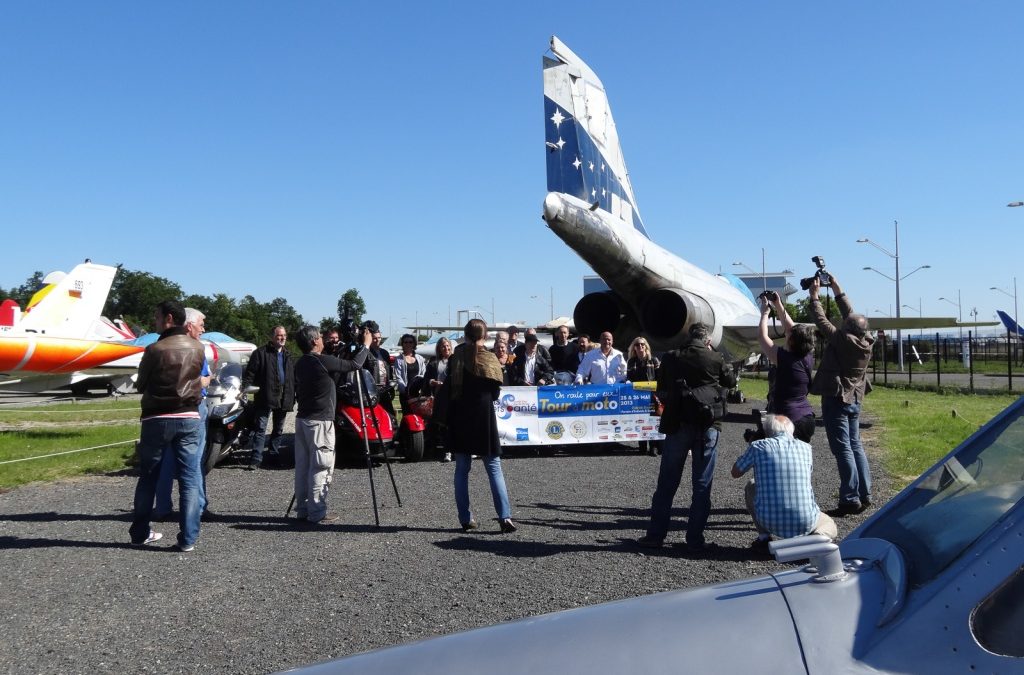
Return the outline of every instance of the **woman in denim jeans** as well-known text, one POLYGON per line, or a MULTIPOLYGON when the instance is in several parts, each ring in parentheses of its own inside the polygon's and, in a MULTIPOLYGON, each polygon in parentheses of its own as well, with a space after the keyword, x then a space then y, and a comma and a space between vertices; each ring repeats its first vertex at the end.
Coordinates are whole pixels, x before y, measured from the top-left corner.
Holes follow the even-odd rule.
POLYGON ((484 346, 488 326, 481 320, 473 319, 465 325, 465 341, 454 352, 448 363, 448 373, 438 397, 447 403, 448 448, 454 453, 456 460, 454 483, 456 503, 460 525, 465 532, 479 527, 470 510, 468 480, 473 455, 479 455, 483 460, 489 479, 492 497, 502 533, 514 532, 517 528, 511 519, 511 509, 501 466, 501 449, 493 404, 497 400, 502 382, 502 371, 497 357, 484 346))

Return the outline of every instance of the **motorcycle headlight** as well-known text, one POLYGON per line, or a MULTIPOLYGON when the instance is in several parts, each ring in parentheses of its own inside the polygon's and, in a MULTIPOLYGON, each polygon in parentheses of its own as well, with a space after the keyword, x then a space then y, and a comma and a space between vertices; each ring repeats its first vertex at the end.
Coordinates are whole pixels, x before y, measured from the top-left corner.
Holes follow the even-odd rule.
POLYGON ((229 412, 233 405, 232 403, 223 403, 214 406, 210 412, 210 415, 222 418, 229 412))

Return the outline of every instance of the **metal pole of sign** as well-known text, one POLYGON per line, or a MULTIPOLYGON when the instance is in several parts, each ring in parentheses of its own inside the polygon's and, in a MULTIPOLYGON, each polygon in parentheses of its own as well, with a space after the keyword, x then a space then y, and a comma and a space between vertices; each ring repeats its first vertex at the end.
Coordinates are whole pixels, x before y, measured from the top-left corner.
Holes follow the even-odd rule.
POLYGON ((888 384, 888 335, 883 336, 883 382, 886 386, 888 384))
POLYGON ((939 335, 937 332, 935 337, 936 353, 936 381, 937 387, 941 387, 941 363, 942 359, 940 358, 939 349, 939 335))
POLYGON ((973 331, 968 331, 968 343, 967 347, 969 358, 969 391, 974 394, 974 369, 973 346, 973 336, 972 338, 973 331))
POLYGON ((1006 352, 1008 376, 1008 389, 1011 393, 1013 390, 1013 377, 1012 370, 1011 343, 1012 335, 1010 329, 1007 327, 1007 348, 1006 352))

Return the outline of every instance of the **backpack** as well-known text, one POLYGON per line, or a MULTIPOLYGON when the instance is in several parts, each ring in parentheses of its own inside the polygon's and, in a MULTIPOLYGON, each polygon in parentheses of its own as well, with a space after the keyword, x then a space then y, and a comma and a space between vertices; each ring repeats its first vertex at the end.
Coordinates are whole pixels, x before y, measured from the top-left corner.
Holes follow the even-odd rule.
POLYGON ((716 421, 723 419, 728 411, 725 389, 715 384, 707 384, 693 388, 689 386, 684 377, 676 381, 681 419, 685 422, 704 428, 709 427, 716 421))

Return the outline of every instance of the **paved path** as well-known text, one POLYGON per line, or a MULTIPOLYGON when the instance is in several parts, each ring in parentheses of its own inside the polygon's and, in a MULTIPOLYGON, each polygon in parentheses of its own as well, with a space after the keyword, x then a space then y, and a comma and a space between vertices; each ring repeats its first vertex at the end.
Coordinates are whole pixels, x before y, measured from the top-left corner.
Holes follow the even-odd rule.
MULTIPOLYGON (((399 509, 383 469, 375 472, 383 527, 375 529, 365 468, 338 471, 331 504, 343 516, 338 523, 312 531, 296 528, 282 517, 292 491, 289 471, 243 472, 240 462, 217 468, 208 481, 212 507, 222 517, 204 525, 196 551, 178 555, 165 547, 129 548, 127 534, 135 477, 125 474, 26 486, 0 496, 0 670, 21 673, 124 672, 263 673, 384 646, 548 612, 770 572, 781 565, 752 556, 747 548, 755 533, 743 508, 742 481, 729 478, 728 469, 743 448, 742 432, 749 422, 738 417, 724 424, 708 537, 723 548, 707 558, 691 558, 675 547, 649 553, 630 543, 643 533, 659 459, 631 452, 509 456, 504 464, 519 533, 499 535, 481 465, 471 474, 471 495, 482 530, 465 535, 457 526, 452 484, 453 465, 430 462, 394 467, 404 506, 399 509)), ((828 509, 836 502, 837 473, 820 427, 814 437, 817 499, 828 509)), ((676 526, 685 516, 690 484, 687 477, 677 497, 676 526)), ((888 483, 876 468, 876 499, 888 499, 888 483)), ((844 535, 866 516, 839 520, 844 535)), ((167 542, 173 541, 176 524, 161 524, 167 542)))

